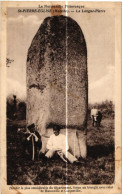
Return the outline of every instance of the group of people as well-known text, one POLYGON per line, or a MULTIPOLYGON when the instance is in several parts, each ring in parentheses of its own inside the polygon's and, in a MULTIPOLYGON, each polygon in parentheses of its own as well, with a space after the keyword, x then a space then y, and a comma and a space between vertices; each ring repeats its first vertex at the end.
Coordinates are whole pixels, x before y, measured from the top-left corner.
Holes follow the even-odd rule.
MULTIPOLYGON (((80 161, 73 155, 69 152, 69 147, 68 143, 67 138, 66 136, 60 133, 60 128, 56 126, 54 126, 53 129, 53 133, 50 137, 47 143, 45 157, 45 162, 46 160, 47 159, 52 158, 55 154, 59 155, 59 156, 63 161, 67 163, 68 162, 78 165, 80 164, 80 161)), ((40 134, 36 131, 36 128, 34 123, 28 126, 29 131, 26 135, 26 138, 24 142, 24 150, 28 148, 30 148, 29 152, 31 153, 31 154, 33 158, 33 153, 32 153, 35 149, 35 157, 39 158, 39 154, 42 147, 42 143, 40 134), (33 151, 33 147, 34 145, 34 149, 33 151)))
MULTIPOLYGON (((80 164, 79 160, 73 155, 69 152, 69 147, 68 143, 67 138, 66 136, 60 133, 60 128, 56 126, 54 126, 53 129, 53 133, 49 138, 48 142, 47 143, 45 157, 44 155, 45 159, 47 159, 52 158, 55 154, 59 155, 61 159, 65 162, 69 161, 70 163, 79 164, 80 164)), ((25 151, 27 147, 32 156, 33 161, 34 160, 34 156, 38 158, 39 158, 39 154, 42 147, 42 143, 40 134, 36 131, 36 128, 34 123, 28 126, 29 131, 26 133, 26 137, 24 143, 23 141, 24 149, 25 151)), ((94 127, 95 123, 99 125, 97 126, 100 126, 101 118, 102 120, 102 115, 100 111, 94 107, 91 111, 92 124, 94 127)))

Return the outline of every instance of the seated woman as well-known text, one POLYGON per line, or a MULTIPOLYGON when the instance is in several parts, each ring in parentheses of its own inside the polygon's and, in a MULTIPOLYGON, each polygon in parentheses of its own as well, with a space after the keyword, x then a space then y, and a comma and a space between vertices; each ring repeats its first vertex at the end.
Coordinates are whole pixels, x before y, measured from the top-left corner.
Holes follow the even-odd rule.
POLYGON ((34 123, 32 124, 27 127, 29 130, 30 131, 25 134, 25 138, 23 142, 24 151, 27 151, 30 155, 32 158, 32 160, 36 159, 34 158, 39 159, 39 152, 42 147, 42 143, 40 134, 36 131, 35 125, 34 123))

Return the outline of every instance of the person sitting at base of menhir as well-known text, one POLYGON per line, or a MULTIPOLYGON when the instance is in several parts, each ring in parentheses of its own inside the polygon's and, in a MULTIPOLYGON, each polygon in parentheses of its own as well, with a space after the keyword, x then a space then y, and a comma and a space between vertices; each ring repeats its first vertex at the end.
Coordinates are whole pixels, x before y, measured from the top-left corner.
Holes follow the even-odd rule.
POLYGON ((78 165, 81 164, 79 160, 68 151, 69 150, 69 146, 67 141, 67 137, 65 135, 61 134, 60 133, 60 129, 56 126, 54 126, 53 131, 54 134, 50 136, 50 137, 47 143, 47 153, 45 154, 46 158, 52 158, 55 153, 57 153, 64 162, 67 162, 67 158, 69 162, 77 165, 78 163, 78 165))
POLYGON ((38 131, 36 131, 35 125, 34 123, 32 124, 27 127, 29 131, 25 134, 25 137, 23 142, 23 146, 24 150, 23 150, 24 152, 29 154, 32 160, 37 159, 39 159, 39 153, 42 147, 42 143, 40 133, 39 135, 38 131))

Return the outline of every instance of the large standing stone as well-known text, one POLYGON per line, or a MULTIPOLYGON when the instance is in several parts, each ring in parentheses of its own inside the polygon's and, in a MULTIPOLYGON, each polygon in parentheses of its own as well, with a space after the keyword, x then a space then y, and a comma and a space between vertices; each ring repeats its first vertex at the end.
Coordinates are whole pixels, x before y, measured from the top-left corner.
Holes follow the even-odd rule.
POLYGON ((38 127, 38 129, 41 135, 46 133, 46 128, 50 128, 54 125, 58 125, 62 128, 69 128, 73 130, 78 129, 84 134, 84 130, 86 129, 87 121, 88 90, 87 69, 87 53, 85 40, 82 32, 78 24, 74 20, 69 17, 61 16, 55 16, 46 18, 40 27, 32 42, 28 52, 27 63, 27 124, 35 123, 38 127))

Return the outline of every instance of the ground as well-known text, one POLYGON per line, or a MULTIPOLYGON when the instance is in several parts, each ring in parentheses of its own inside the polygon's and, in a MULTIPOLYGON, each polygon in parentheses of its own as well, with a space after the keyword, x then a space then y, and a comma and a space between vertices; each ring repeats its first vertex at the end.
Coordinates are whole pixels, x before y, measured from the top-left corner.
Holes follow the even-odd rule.
POLYGON ((20 139, 19 134, 17 134, 17 128, 20 127, 25 126, 25 120, 16 121, 18 120, 12 121, 8 120, 7 135, 7 183, 10 185, 64 185, 66 184, 71 185, 94 184, 110 184, 114 183, 115 168, 114 155, 114 120, 110 116, 107 118, 103 118, 101 126, 98 130, 97 127, 92 127, 90 118, 88 122, 87 139, 88 149, 88 153, 87 157, 85 161, 81 159, 81 166, 77 166, 72 164, 66 164, 59 158, 54 158, 44 163, 41 159, 38 161, 33 161, 26 157, 22 153, 22 147, 20 139))

